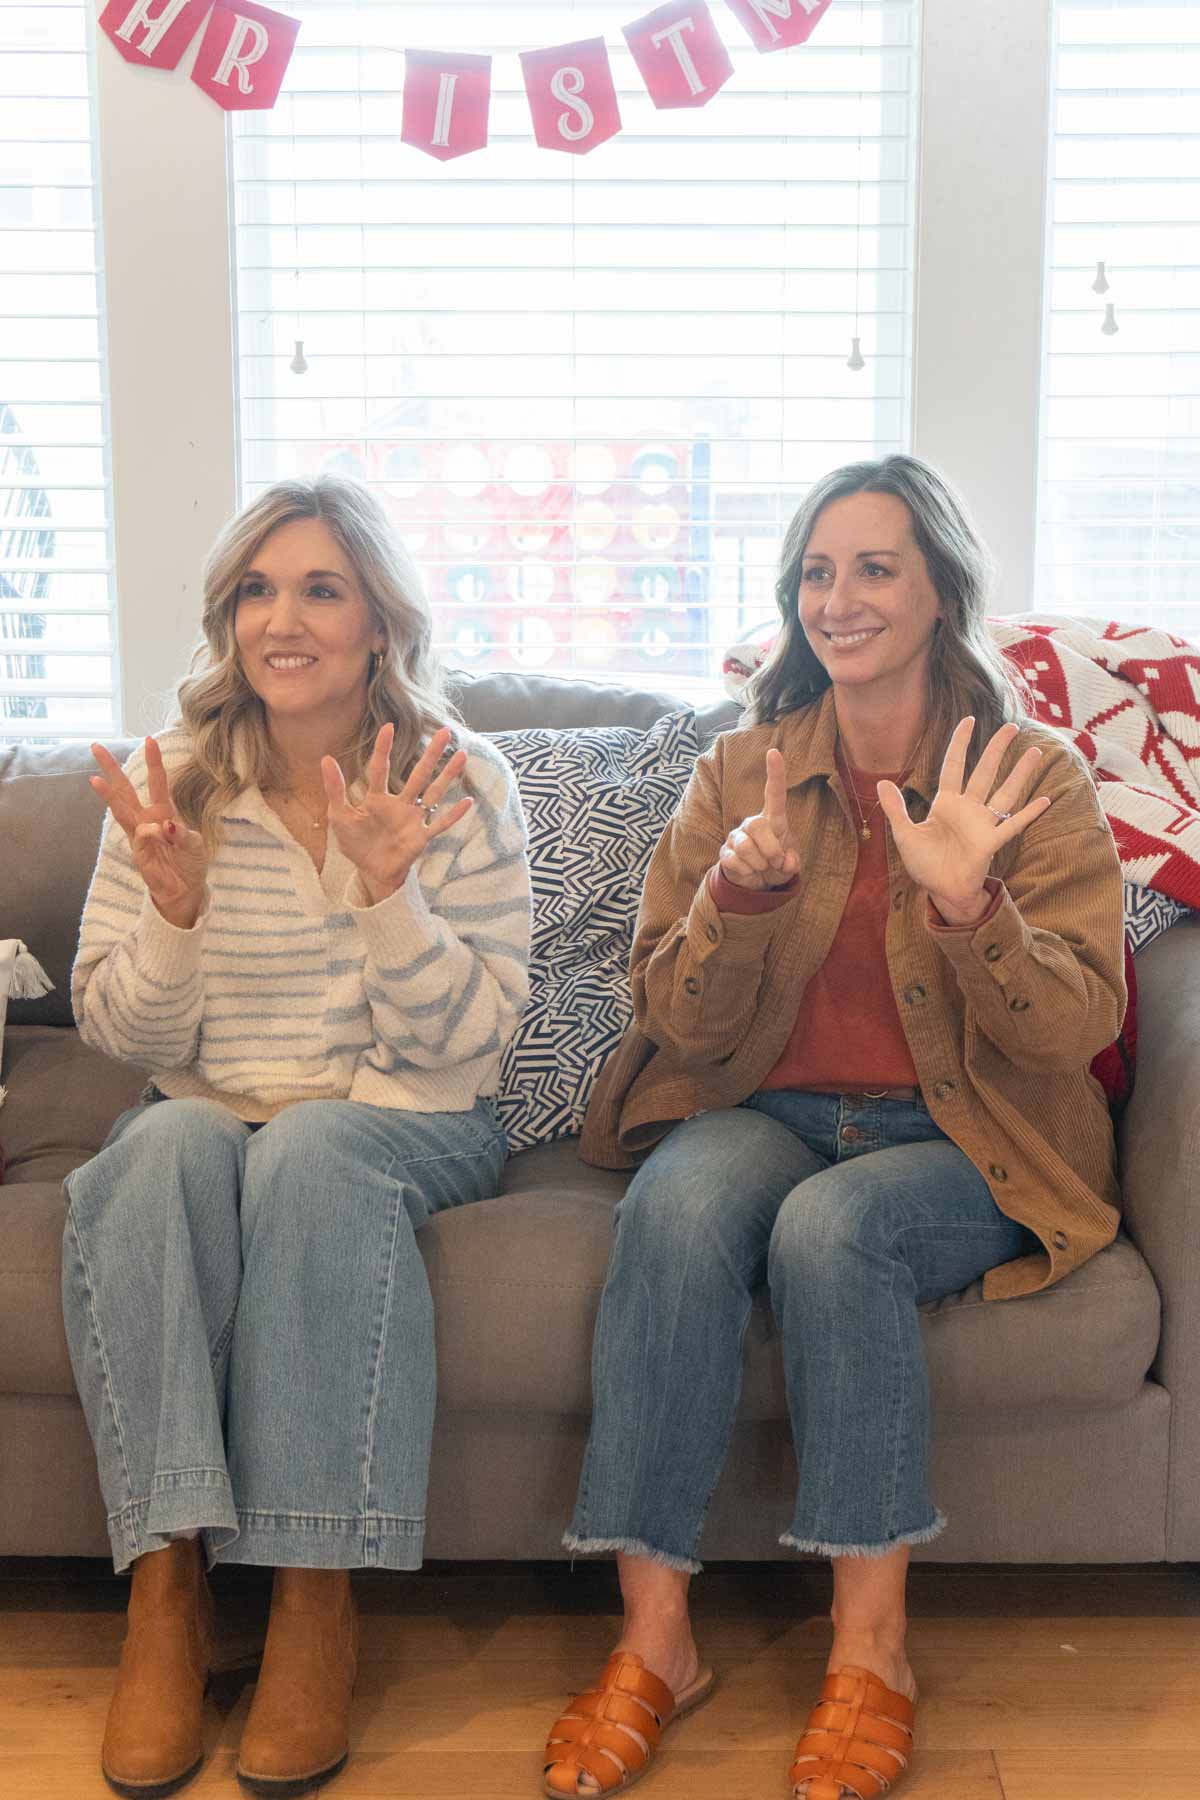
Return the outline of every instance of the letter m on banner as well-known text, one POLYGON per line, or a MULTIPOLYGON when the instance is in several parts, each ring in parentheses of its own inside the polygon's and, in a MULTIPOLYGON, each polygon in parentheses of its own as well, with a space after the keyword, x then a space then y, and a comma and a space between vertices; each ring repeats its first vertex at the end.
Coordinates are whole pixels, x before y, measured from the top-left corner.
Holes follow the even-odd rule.
POLYGON ((788 48, 806 41, 830 4, 830 0, 727 0, 727 4, 747 31, 755 47, 762 53, 788 48))
POLYGON ((226 110, 264 110, 274 107, 294 46, 300 22, 248 0, 220 1, 213 9, 190 78, 226 110))
POLYGON ((438 159, 447 160, 485 147, 488 140, 491 56, 462 53, 443 53, 407 50, 401 140, 438 159))

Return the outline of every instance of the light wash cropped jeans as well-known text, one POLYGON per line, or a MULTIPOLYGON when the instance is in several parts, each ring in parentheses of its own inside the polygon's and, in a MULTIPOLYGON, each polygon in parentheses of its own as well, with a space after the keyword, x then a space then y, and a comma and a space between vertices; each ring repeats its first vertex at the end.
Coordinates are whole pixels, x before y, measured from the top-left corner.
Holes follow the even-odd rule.
POLYGON ((938 1128, 920 1101, 765 1090, 738 1107, 700 1114, 676 1126, 642 1166, 619 1206, 616 1236, 593 1344, 593 1422, 567 1547, 582 1552, 622 1550, 695 1573, 705 1514, 727 1453, 740 1395, 742 1346, 754 1290, 767 1282, 781 1340, 799 1480, 787 1547, 828 1556, 873 1556, 935 1537, 946 1524, 927 1489, 928 1382, 917 1307, 965 1287, 989 1269, 1036 1248, 1034 1235, 1002 1214, 973 1164, 938 1128))
POLYGON ((209 1562, 329 1568, 420 1566, 436 1387, 432 1300, 415 1233, 435 1212, 495 1195, 506 1155, 504 1135, 485 1100, 468 1112, 413 1113, 345 1101, 302 1101, 255 1129, 212 1101, 181 1099, 139 1105, 119 1117, 101 1153, 69 1176, 63 1272, 65 1322, 74 1372, 96 1452, 116 1570, 183 1533, 201 1532, 209 1562))

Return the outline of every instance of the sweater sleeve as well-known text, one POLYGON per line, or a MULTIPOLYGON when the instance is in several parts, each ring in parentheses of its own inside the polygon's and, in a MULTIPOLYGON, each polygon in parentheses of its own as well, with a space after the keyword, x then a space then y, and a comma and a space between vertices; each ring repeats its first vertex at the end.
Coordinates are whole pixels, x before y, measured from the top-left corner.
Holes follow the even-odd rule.
MULTIPOLYGON (((72 973, 72 1008, 82 1038, 106 1055, 154 1070, 177 1070, 192 1064, 197 1052, 203 1001, 201 951, 208 915, 207 904, 193 928, 185 931, 167 922, 154 905, 135 866, 125 832, 107 814, 98 857, 82 917, 79 945, 72 973)), ((129 760, 124 771, 143 797, 147 793, 144 754, 139 748, 129 760)))
POLYGON ((726 835, 720 795, 721 748, 719 744, 699 759, 682 801, 654 851, 647 874, 631 958, 631 975, 635 1020, 646 1036, 661 1046, 670 1045, 688 1066, 700 1067, 725 1061, 754 1026, 766 955, 778 912, 794 899, 800 884, 772 896, 769 908, 750 912, 723 911, 716 900, 711 875, 726 835))
POLYGON ((1027 1070, 1068 1071, 1086 1064, 1117 1037, 1125 1011, 1123 892, 1119 854, 1090 778, 1064 755, 1047 772, 1037 791, 1053 793, 1054 802, 1021 836, 988 915, 974 928, 949 928, 927 914, 926 927, 941 954, 949 961, 976 1026, 1015 1066, 1027 1070))
POLYGON ((450 1067, 500 1051, 512 1035, 527 1000, 531 917, 531 891, 525 824, 512 771, 498 754, 474 739, 466 773, 475 803, 461 824, 435 839, 398 892, 372 906, 356 876, 349 894, 350 909, 366 946, 365 988, 377 1044, 422 1068, 450 1067))

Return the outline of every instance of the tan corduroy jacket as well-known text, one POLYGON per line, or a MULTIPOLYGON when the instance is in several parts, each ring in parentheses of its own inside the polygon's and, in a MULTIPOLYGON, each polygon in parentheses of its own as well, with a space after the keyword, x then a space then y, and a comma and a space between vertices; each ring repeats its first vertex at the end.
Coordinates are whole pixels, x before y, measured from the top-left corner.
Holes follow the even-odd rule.
MULTIPOLYGON (((926 894, 913 886, 889 837, 890 905, 885 946, 895 998, 925 1099, 934 1120, 983 1173, 1002 1212, 1033 1230, 1044 1248, 989 1272, 983 1288, 988 1299, 1016 1297, 1055 1283, 1112 1240, 1119 1220, 1114 1140, 1106 1099, 1087 1064, 1117 1036, 1125 1010, 1121 873, 1114 842, 1084 765, 1053 733, 1032 725, 1022 730, 1006 757, 1002 772, 1033 742, 1045 751, 1030 797, 1048 792, 1054 803, 995 858, 992 871, 1005 890, 997 913, 976 930, 937 928, 926 894)), ((849 800, 835 766, 833 696, 777 721, 728 733, 700 758, 682 803, 654 852, 643 893, 631 961, 635 1022, 597 1081, 580 1145, 583 1159, 609 1168, 632 1167, 677 1121, 701 1111, 736 1105, 757 1089, 785 1047, 809 980, 831 947, 853 881, 857 841, 849 800), (789 829, 802 865, 797 897, 772 912, 750 916, 721 914, 711 896, 707 877, 732 826, 762 809, 766 750, 775 745, 786 759, 789 829)), ((904 788, 911 817, 923 818, 936 792, 941 752, 932 742, 904 788)))

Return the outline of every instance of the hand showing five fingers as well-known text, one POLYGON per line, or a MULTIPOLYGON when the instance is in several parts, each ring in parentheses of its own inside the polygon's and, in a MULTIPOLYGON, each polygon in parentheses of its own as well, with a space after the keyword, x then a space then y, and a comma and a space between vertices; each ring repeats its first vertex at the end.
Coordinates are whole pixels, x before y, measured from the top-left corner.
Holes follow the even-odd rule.
POLYGON ((965 764, 975 720, 963 718, 953 733, 941 769, 937 794, 924 822, 914 823, 909 817, 902 793, 892 782, 881 782, 878 789, 881 806, 890 824, 898 853, 915 885, 925 889, 948 922, 966 922, 986 908, 985 882, 993 856, 1044 812, 1051 803, 1049 796, 1041 796, 1024 806, 1020 803, 1036 772, 1042 753, 1035 747, 1026 750, 1000 785, 995 785, 1001 761, 1020 728, 1007 723, 994 734, 964 786, 965 764))
POLYGON ((443 727, 434 734, 399 795, 390 793, 387 786, 395 727, 388 723, 380 729, 367 768, 367 789, 356 805, 349 802, 341 768, 332 756, 323 757, 321 766, 328 802, 328 822, 344 854, 357 868, 372 905, 398 890, 432 838, 456 824, 472 807, 469 795, 440 810, 439 803, 467 765, 466 751, 456 751, 436 778, 433 773, 451 740, 450 728, 443 727))
POLYGON ((799 870, 799 859, 791 841, 786 814, 786 784, 784 759, 780 751, 772 747, 766 753, 766 778, 762 811, 745 819, 730 834, 719 853, 718 861, 721 873, 736 885, 756 892, 786 885, 799 870))
POLYGON ((159 746, 152 735, 144 745, 148 782, 148 803, 144 804, 112 754, 100 743, 90 747, 102 774, 91 776, 90 782, 128 838, 134 863, 158 911, 169 923, 190 930, 204 907, 208 858, 201 835, 182 824, 175 812, 159 746))

